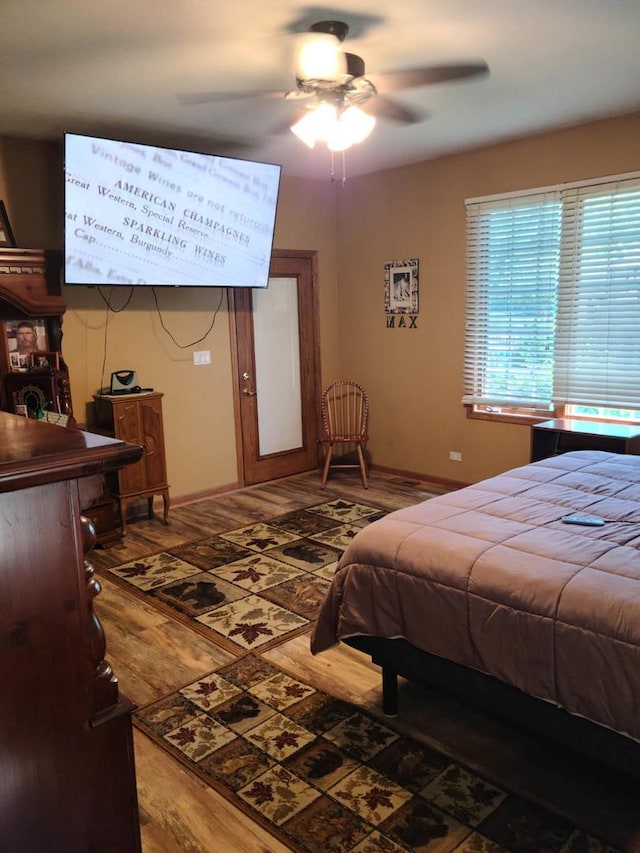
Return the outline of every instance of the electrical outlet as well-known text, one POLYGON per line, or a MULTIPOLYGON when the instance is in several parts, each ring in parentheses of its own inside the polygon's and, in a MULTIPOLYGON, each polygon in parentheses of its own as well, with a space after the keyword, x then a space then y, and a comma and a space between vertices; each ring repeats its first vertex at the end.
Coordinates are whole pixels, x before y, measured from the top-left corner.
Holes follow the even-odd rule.
POLYGON ((449 459, 450 461, 461 462, 462 460, 462 453, 460 452, 454 451, 450 451, 449 454, 449 459))
POLYGON ((209 350, 205 350, 203 351, 193 351, 193 364, 198 365, 211 364, 211 354, 209 350))

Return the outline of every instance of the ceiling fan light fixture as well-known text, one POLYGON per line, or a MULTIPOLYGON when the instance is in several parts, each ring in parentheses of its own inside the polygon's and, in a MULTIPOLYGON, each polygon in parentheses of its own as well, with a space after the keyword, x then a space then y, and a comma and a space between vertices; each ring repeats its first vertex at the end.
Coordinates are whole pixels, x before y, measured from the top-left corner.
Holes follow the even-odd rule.
POLYGON ((301 80, 311 80, 334 81, 345 75, 347 68, 347 63, 345 55, 341 48, 339 39, 334 35, 326 33, 312 33, 305 36, 302 40, 298 54, 296 66, 296 79, 301 80))
POLYGON ((327 147, 332 152, 337 152, 344 151, 351 147, 351 142, 346 134, 343 133, 339 127, 335 127, 335 131, 327 141, 327 147))
POLYGON ((364 112, 358 107, 353 105, 346 108, 340 117, 339 123, 343 129, 351 139, 351 144, 356 144, 361 142, 369 136, 375 127, 376 121, 375 117, 364 112))
POLYGON ((308 111, 298 122, 291 127, 292 132, 310 148, 314 148, 317 141, 325 141, 330 151, 343 151, 367 138, 375 126, 375 118, 365 113, 357 106, 351 105, 339 113, 333 104, 325 103, 308 111))
POLYGON ((317 107, 308 111, 298 122, 291 127, 292 132, 303 142, 310 148, 314 147, 317 141, 327 141, 337 123, 337 112, 335 106, 328 103, 324 103, 317 107))
POLYGON ((356 106, 350 106, 342 112, 332 129, 331 135, 326 139, 329 150, 336 152, 345 150, 367 138, 375 125, 375 117, 366 114, 356 106))
POLYGON ((307 146, 312 149, 314 148, 317 140, 315 130, 310 122, 307 120, 311 114, 307 114, 299 121, 291 127, 291 131, 307 146))

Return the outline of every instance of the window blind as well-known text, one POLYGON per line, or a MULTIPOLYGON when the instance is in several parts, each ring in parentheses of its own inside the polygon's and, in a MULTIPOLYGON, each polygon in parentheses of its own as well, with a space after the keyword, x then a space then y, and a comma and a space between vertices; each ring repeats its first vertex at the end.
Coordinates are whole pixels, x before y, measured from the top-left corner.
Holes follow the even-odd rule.
POLYGON ((467 287, 463 403, 533 407, 550 405, 552 389, 556 301, 560 241, 561 207, 558 193, 554 191, 519 199, 480 202, 467 207, 467 287))
POLYGON ((560 266, 557 328, 555 352, 554 402, 640 410, 640 179, 567 191, 563 197, 563 230, 560 266))
POLYGON ((637 340, 640 327, 640 174, 607 180, 467 201, 467 288, 463 403, 547 409, 555 403, 564 403, 640 409, 640 347, 637 340))

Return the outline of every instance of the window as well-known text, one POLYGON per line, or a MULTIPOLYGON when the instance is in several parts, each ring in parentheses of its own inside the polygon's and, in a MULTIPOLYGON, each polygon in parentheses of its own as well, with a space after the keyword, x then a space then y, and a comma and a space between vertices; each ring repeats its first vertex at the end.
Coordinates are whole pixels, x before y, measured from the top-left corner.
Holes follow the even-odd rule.
POLYGON ((594 420, 604 420, 614 422, 640 423, 640 411, 636 410, 591 406, 567 406, 564 413, 569 417, 573 417, 594 420))
POLYGON ((587 407, 592 410, 640 410, 640 173, 583 184, 561 186, 524 193, 467 201, 468 270, 463 402, 486 412, 513 411, 551 415, 555 406, 587 407))

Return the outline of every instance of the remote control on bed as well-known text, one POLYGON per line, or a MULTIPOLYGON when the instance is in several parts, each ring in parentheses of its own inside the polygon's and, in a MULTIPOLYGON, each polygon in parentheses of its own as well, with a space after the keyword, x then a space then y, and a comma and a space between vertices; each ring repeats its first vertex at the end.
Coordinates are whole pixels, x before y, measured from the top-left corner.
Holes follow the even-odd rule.
POLYGON ((566 523, 587 526, 602 526, 605 524, 605 520, 599 517, 594 516, 572 515, 565 515, 561 520, 566 523))

